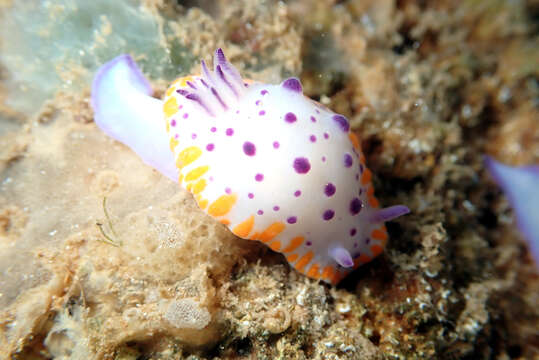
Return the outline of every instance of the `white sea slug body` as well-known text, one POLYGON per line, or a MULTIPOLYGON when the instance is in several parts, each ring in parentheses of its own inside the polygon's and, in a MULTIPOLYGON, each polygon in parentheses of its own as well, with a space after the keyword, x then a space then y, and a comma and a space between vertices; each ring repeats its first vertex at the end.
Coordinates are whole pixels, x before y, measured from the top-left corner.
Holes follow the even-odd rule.
MULTIPOLYGON (((388 238, 384 222, 408 212, 406 207, 399 205, 379 210, 371 182, 371 172, 366 168, 357 137, 350 130, 348 120, 304 96, 298 79, 290 78, 277 85, 243 81, 237 71, 226 59, 222 51, 217 49, 214 60, 214 72, 209 71, 202 61, 202 75, 184 77, 175 81, 167 91, 162 106, 169 140, 163 147, 168 146, 172 151, 178 174, 170 170, 170 156, 167 165, 146 161, 156 168, 167 168, 164 173, 177 181, 193 194, 200 208, 224 224, 239 237, 264 242, 271 248, 284 254, 291 265, 308 276, 336 284, 352 269, 369 261, 382 252, 388 238)), ((100 100, 93 96, 96 109, 100 100)))

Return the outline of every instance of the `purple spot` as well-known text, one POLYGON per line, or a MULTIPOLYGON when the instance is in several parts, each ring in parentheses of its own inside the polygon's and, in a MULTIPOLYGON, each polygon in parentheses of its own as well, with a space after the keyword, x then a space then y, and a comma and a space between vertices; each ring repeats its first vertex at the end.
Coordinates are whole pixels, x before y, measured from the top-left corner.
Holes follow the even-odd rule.
POLYGON ((316 136, 315 135, 311 135, 309 138, 311 142, 314 142, 312 143, 316 142, 316 136))
POLYGON ((257 182, 261 182, 264 178, 264 175, 259 173, 255 175, 255 179, 257 182))
POLYGON ((212 132, 216 132, 217 129, 215 128, 217 127, 213 127, 209 130, 212 132))
POLYGON ((324 155, 322 158, 323 163, 324 162, 326 161, 326 157, 324 155))
POLYGON ((311 246, 312 244, 312 242, 310 241, 306 241, 306 246, 311 246))
POLYGON ((273 209, 275 211, 277 211, 281 208, 278 206, 274 206, 273 209))
POLYGON ((363 206, 363 205, 360 199, 359 198, 355 198, 350 202, 350 206, 349 208, 352 215, 357 215, 361 210, 363 206))
POLYGON ((355 176, 356 181, 359 181, 359 174, 358 172, 355 176))
POLYGON ((359 195, 361 195, 363 191, 362 187, 361 189, 360 187, 358 194, 359 195))
POLYGON ((350 154, 346 153, 344 156, 344 166, 348 168, 352 166, 353 162, 352 156, 350 154))
POLYGON ((258 100, 254 103, 258 106, 261 104, 261 100, 258 100))
POLYGON ((356 241, 353 246, 355 248, 359 247, 358 246, 358 244, 356 241))
POLYGON ((327 139, 329 138, 329 135, 326 131, 324 134, 324 138, 327 139))
POLYGON ((364 240, 365 244, 369 244, 370 242, 370 238, 366 237, 368 238, 364 238, 366 239, 364 240))
POLYGON ((259 93, 262 95, 268 94, 268 91, 264 89, 265 90, 263 90, 259 93))
POLYGON ((212 183, 214 180, 213 176, 210 176, 209 179, 212 183))
POLYGON ((282 84, 280 85, 289 90, 300 93, 302 92, 302 86, 299 80, 300 79, 294 78, 293 77, 287 79, 281 83, 282 84))
POLYGON ((357 230, 356 228, 352 228, 350 231, 350 236, 352 236, 352 237, 356 235, 357 231, 357 230))
POLYGON ((301 191, 300 190, 296 190, 294 193, 295 198, 296 197, 299 197, 301 195, 301 191))
POLYGON ((225 187, 225 192, 226 194, 230 194, 231 192, 231 190, 228 186, 226 189, 225 187))
POLYGON ((172 119, 170 123, 170 124, 172 127, 176 126, 176 120, 174 119, 172 119))
POLYGON ((193 133, 191 136, 192 139, 196 139, 197 138, 197 134, 193 133))
POLYGON ((209 145, 208 143, 206 147, 207 151, 213 151, 215 147, 213 143, 210 143, 209 145))
POLYGON ((263 210, 258 210, 257 213, 259 215, 263 215, 264 211, 263 213, 263 210))
POLYGON ((254 198, 254 194, 252 193, 248 193, 248 197, 249 199, 253 199, 254 198))
POLYGON ((297 118, 295 114, 291 112, 289 112, 285 114, 284 120, 288 123, 293 123, 297 121, 297 118))
POLYGON ((246 155, 250 156, 254 156, 256 152, 256 148, 254 144, 248 141, 243 144, 243 150, 246 155))
POLYGON ((348 120, 343 116, 338 114, 336 116, 335 114, 332 118, 338 125, 343 132, 348 132, 350 128, 348 120))
POLYGON ((299 157, 294 160, 293 166, 296 172, 300 174, 304 174, 308 173, 311 168, 311 166, 307 158, 299 157))
POLYGON ((313 123, 316 122, 316 118, 313 116, 310 117, 310 118, 313 123))
POLYGON ((177 139, 179 138, 179 134, 175 134, 174 138, 177 139))
POLYGON ((287 218, 287 222, 290 224, 295 224, 297 221, 297 217, 295 216, 291 216, 287 218))
POLYGON ((281 146, 280 145, 278 141, 274 141, 273 143, 273 147, 276 149, 277 149, 281 146))
POLYGON ((331 220, 334 216, 335 214, 334 210, 328 209, 323 214, 323 219, 327 221, 331 220))
POLYGON ((188 118, 189 114, 187 113, 186 112, 183 116, 184 119, 188 118))
POLYGON ((183 107, 184 106, 180 104, 178 108, 178 109, 182 109, 183 107))
POLYGON ((336 191, 336 187, 331 183, 327 183, 324 188, 324 192, 326 196, 330 197, 334 195, 336 191))
POLYGON ((261 116, 265 115, 265 111, 263 110, 262 109, 259 113, 260 117, 261 116))
POLYGON ((235 131, 231 128, 227 128, 229 129, 226 129, 226 135, 228 136, 232 136, 234 132, 235 131))
POLYGON ((320 114, 320 111, 317 109, 315 109, 316 113, 319 114, 320 114))
POLYGON ((362 164, 361 163, 359 169, 360 167, 360 173, 362 174, 364 171, 364 165, 362 164))

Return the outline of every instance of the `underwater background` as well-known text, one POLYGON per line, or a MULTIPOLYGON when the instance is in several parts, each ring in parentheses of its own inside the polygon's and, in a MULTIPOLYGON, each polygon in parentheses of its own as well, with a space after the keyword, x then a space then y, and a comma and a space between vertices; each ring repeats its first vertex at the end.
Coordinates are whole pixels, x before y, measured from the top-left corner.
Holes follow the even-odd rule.
POLYGON ((0 0, 0 359, 539 359, 539 281, 537 268, 508 201, 484 165, 483 154, 513 166, 539 164, 539 1, 505 0, 420 1, 404 0, 179 1, 163 0, 28 1, 0 0), (256 242, 240 239, 198 209, 191 195, 143 163, 127 147, 105 136, 94 124, 90 100, 90 84, 97 68, 120 53, 132 54, 160 98, 174 78, 199 72, 199 59, 209 60, 219 46, 244 77, 274 84, 289 76, 300 77, 305 94, 347 117, 360 140, 381 205, 406 204, 412 212, 387 224, 390 238, 385 252, 372 262, 360 267, 336 287, 307 278, 290 268, 283 256, 256 242))

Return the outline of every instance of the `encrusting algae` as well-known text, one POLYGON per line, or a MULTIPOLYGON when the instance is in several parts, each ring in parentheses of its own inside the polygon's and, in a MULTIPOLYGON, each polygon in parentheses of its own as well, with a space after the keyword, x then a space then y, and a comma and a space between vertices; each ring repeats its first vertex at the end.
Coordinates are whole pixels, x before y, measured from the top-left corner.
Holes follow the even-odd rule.
MULTIPOLYGON (((538 164, 536 115, 538 51, 533 39, 533 4, 526 2, 439 2, 319 1, 261 2, 246 1, 189 2, 190 6, 164 1, 146 1, 140 6, 119 2, 115 5, 131 15, 131 27, 142 21, 154 35, 136 38, 141 50, 129 47, 129 30, 121 31, 122 16, 108 13, 99 6, 84 8, 76 1, 32 9, 32 18, 44 22, 38 39, 11 18, 0 26, 12 35, 0 43, 0 269, 0 359, 250 359, 376 359, 535 358, 538 354, 537 270, 517 230, 508 202, 485 170, 481 154, 487 153, 510 165, 538 164), (274 84, 289 76, 299 76, 305 94, 347 117, 360 142, 381 205, 406 204, 412 213, 386 224, 390 239, 384 254, 350 274, 336 287, 308 278, 289 267, 284 257, 261 244, 239 238, 199 210, 191 195, 141 162, 127 147, 104 136, 93 122, 89 83, 95 68, 118 53, 131 53, 153 79, 154 96, 161 99, 173 75, 195 73, 198 58, 208 59, 217 47, 225 48, 230 61, 247 77, 274 84), (41 68, 73 83, 68 87, 27 88, 28 94, 47 89, 44 104, 13 102, 12 87, 34 78, 36 66, 17 67, 16 55, 31 62, 29 46, 35 51, 53 51, 63 40, 58 37, 52 20, 77 14, 76 6, 91 15, 85 33, 96 34, 76 46, 85 53, 69 52, 69 59, 41 56, 41 68), (96 223, 102 223, 105 233, 121 246, 108 245, 96 223), (11 41, 24 37, 16 48, 11 41)), ((17 2, 0 2, 3 17, 29 10, 17 2)))

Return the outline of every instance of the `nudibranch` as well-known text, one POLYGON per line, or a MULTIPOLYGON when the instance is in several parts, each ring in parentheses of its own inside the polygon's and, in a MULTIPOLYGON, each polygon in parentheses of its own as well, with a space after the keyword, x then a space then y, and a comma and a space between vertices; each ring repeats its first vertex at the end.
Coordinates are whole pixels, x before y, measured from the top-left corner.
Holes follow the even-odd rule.
POLYGON ((539 165, 532 165, 520 167, 514 167, 503 164, 485 155, 485 165, 498 184, 503 190, 516 214, 517 223, 522 233, 528 242, 533 257, 537 266, 539 266, 539 165))
POLYGON ((371 181, 372 174, 367 167, 357 137, 351 130, 347 119, 303 95, 300 80, 291 77, 276 85, 243 80, 238 71, 225 59, 222 49, 215 52, 213 72, 201 61, 201 74, 178 78, 167 90, 163 101, 151 97, 151 87, 129 55, 121 55, 101 67, 93 81, 92 100, 97 125, 109 135, 130 147, 147 163, 191 192, 202 210, 225 225, 238 237, 263 242, 272 249, 282 253, 294 268, 310 277, 336 284, 351 270, 382 253, 388 239, 385 222, 409 212, 407 207, 400 205, 380 209, 371 181))

